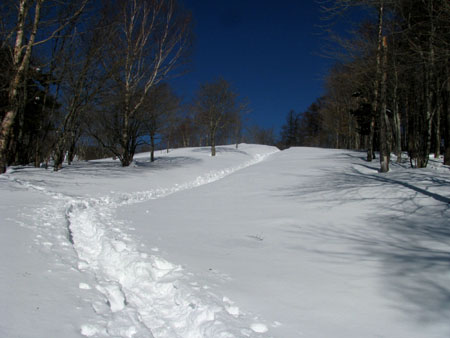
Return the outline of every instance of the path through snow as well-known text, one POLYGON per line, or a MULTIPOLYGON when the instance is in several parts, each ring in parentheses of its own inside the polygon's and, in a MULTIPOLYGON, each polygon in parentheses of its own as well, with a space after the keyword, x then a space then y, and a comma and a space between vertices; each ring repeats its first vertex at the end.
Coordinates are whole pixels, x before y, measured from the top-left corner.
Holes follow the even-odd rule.
POLYGON ((278 337, 339 338, 380 337, 449 338, 449 270, 450 234, 448 230, 450 191, 449 169, 430 159, 430 168, 415 170, 393 163, 389 174, 378 174, 377 163, 366 163, 363 153, 331 149, 294 148, 276 154, 260 165, 240 170, 261 160, 256 154, 269 154, 275 148, 245 144, 240 149, 221 147, 217 157, 211 158, 206 148, 178 149, 162 156, 150 164, 145 154, 139 154, 133 166, 121 168, 117 161, 107 160, 76 163, 57 173, 29 167, 15 167, 0 177, 0 258, 0 304, 0 337, 87 337, 278 337))

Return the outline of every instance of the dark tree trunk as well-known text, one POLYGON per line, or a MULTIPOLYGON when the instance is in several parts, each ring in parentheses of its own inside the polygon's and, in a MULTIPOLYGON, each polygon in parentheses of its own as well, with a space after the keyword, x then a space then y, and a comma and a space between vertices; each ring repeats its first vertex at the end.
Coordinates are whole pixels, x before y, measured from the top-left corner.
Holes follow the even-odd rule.
POLYGON ((130 165, 132 161, 132 157, 129 152, 128 149, 125 149, 123 152, 121 157, 119 158, 121 162, 122 167, 126 167, 130 165))
POLYGON ((215 135, 215 131, 211 131, 210 136, 211 153, 211 156, 216 156, 216 152, 215 135))
POLYGON ((72 135, 68 151, 68 164, 71 165, 74 159, 76 151, 76 147, 77 139, 76 135, 72 135))
MULTIPOLYGON (((448 80, 447 81, 444 105, 445 122, 444 131, 444 164, 446 165, 450 165, 450 81, 448 80)), ((447 73, 447 79, 449 79, 450 79, 450 69, 449 62, 450 60, 448 60, 446 69, 447 73)))
POLYGON ((126 167, 130 165, 133 159, 130 147, 131 146, 130 141, 131 143, 129 132, 129 128, 130 116, 129 107, 130 103, 126 93, 125 103, 125 107, 126 111, 125 111, 123 116, 122 137, 121 143, 122 151, 121 155, 119 158, 123 167, 126 167))
POLYGON ((388 122, 386 112, 387 105, 386 98, 386 93, 387 71, 386 67, 387 61, 387 42, 386 37, 383 37, 384 2, 382 0, 379 5, 378 22, 378 33, 376 59, 376 68, 374 92, 374 113, 378 116, 379 136, 380 164, 380 172, 388 172, 389 170, 390 148, 389 150, 388 122))
POLYGON ((153 162, 155 161, 154 153, 155 151, 155 142, 154 135, 152 132, 150 135, 150 143, 151 141, 150 146, 151 146, 150 157, 150 161, 153 162))
MULTIPOLYGON (((387 42, 386 37, 383 37, 382 42, 383 55, 381 69, 382 67, 382 72, 380 92, 380 109, 379 114, 380 136, 380 172, 389 172, 390 152, 390 138, 389 134, 390 130, 390 125, 386 111, 387 109, 386 91, 387 81, 387 42)), ((382 10, 381 13, 382 16, 382 10)))
POLYGON ((40 142, 39 138, 36 138, 34 153, 34 167, 39 168, 40 166, 41 161, 40 150, 40 142))
MULTIPOLYGON (((421 52, 424 63, 425 76, 424 87, 425 103, 424 130, 422 136, 425 141, 418 154, 417 165, 418 168, 424 168, 427 166, 431 149, 433 118, 435 112, 433 103, 437 88, 434 88, 435 80, 435 47, 434 49, 436 28, 434 24, 434 18, 430 15, 430 29, 428 33, 428 55, 422 52, 421 52)), ((428 11, 431 15, 434 11, 433 2, 431 1, 429 5, 428 11)))
POLYGON ((396 65, 394 62, 394 75, 395 79, 393 91, 393 128, 394 140, 393 144, 395 145, 395 152, 397 159, 397 163, 401 163, 402 144, 401 121, 399 109, 399 103, 398 82, 399 84, 398 77, 398 70, 396 65))
POLYGON ((436 95, 436 101, 437 99, 436 106, 436 110, 434 116, 434 124, 435 128, 434 137, 434 158, 439 158, 440 154, 441 138, 441 131, 440 133, 441 125, 441 111, 442 107, 441 102, 440 95, 436 95))
POLYGON ((64 138, 61 138, 57 145, 55 152, 54 161, 54 165, 53 167, 55 172, 61 169, 62 167, 65 155, 65 142, 64 138))
POLYGON ((375 158, 374 152, 373 149, 374 134, 375 130, 375 120, 374 116, 371 117, 369 133, 367 137, 367 161, 370 162, 375 158))

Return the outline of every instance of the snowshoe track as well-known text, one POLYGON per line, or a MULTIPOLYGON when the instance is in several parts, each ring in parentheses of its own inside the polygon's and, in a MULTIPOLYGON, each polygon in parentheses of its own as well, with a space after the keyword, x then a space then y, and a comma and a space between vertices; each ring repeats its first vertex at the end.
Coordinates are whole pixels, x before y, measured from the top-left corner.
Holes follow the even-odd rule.
POLYGON ((272 153, 256 155, 250 160, 238 166, 209 172, 191 181, 169 187, 131 193, 122 193, 96 198, 76 198, 49 191, 41 187, 14 179, 19 184, 29 189, 41 192, 65 202, 65 217, 67 229, 67 237, 78 255, 78 269, 95 275, 96 283, 95 289, 104 296, 105 304, 93 304, 94 311, 103 319, 87 323, 81 327, 82 335, 90 337, 157 337, 178 337, 182 338, 207 337, 263 337, 260 333, 266 330, 254 330, 253 327, 266 327, 261 323, 247 323, 234 312, 230 314, 222 300, 211 294, 201 294, 183 280, 182 268, 154 255, 149 255, 139 250, 138 242, 121 230, 121 225, 114 218, 114 210, 121 206, 160 198, 217 181, 233 173, 262 161, 272 153), (233 328, 223 322, 234 323, 233 328))

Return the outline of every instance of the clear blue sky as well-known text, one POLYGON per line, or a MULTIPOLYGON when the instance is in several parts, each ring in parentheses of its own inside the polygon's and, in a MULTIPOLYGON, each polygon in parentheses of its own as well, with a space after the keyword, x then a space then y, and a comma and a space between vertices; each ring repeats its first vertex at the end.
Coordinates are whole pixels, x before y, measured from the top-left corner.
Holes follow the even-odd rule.
POLYGON ((290 109, 297 111, 303 111, 318 97, 323 93, 323 78, 331 61, 319 56, 323 40, 320 27, 320 10, 315 1, 291 0, 184 0, 185 7, 192 11, 195 24, 195 40, 190 72, 181 78, 176 79, 173 83, 178 93, 188 101, 201 83, 222 77, 232 83, 240 95, 249 99, 252 112, 250 116, 251 121, 265 127, 275 127, 277 134, 290 109))

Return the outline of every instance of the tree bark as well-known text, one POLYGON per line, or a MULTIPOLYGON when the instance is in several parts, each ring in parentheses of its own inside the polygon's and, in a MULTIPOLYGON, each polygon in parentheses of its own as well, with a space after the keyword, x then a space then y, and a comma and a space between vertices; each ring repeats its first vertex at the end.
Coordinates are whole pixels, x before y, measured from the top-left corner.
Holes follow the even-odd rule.
POLYGON ((62 167, 63 161, 64 163, 65 151, 66 147, 65 146, 66 141, 64 137, 63 137, 59 139, 56 147, 54 159, 54 163, 53 170, 56 171, 60 170, 62 167))
MULTIPOLYGON (((439 89, 438 93, 440 94, 436 93, 436 109, 434 115, 434 124, 435 128, 434 139, 434 158, 438 159, 440 155, 441 137, 441 131, 440 133, 441 125, 441 112, 442 108, 440 92, 441 94, 441 92, 439 89)), ((441 86, 437 85, 437 89, 441 86)))
POLYGON ((393 116, 394 132, 393 130, 395 140, 394 141, 395 148, 395 152, 397 159, 397 163, 401 163, 402 145, 401 121, 399 109, 399 95, 398 86, 399 82, 398 75, 398 69, 395 60, 394 56, 394 83, 392 105, 393 103, 393 116))
POLYGON ((210 134, 210 138, 211 152, 211 156, 216 156, 216 152, 215 135, 215 130, 212 130, 210 134))
POLYGON ((375 126, 375 117, 373 116, 371 116, 371 120, 369 126, 369 133, 367 139, 367 161, 370 162, 375 158, 373 150, 373 145, 375 126))
POLYGON ((374 112, 378 115, 379 133, 380 167, 380 172, 384 173, 389 171, 389 167, 390 151, 389 151, 387 130, 388 124, 386 112, 386 93, 387 71, 386 67, 387 59, 387 42, 386 37, 383 37, 384 2, 382 0, 379 5, 378 22, 378 37, 377 41, 376 64, 375 84, 374 93, 374 112), (380 86, 380 93, 377 91, 379 90, 378 86, 380 86))
MULTIPOLYGON (((390 153, 389 120, 386 112, 387 108, 386 90, 387 84, 387 41, 386 37, 382 37, 382 46, 383 54, 381 67, 382 69, 382 74, 380 86, 380 108, 379 115, 380 137, 380 172, 384 173, 389 171, 390 153)), ((381 8, 380 14, 383 15, 381 8)))
POLYGON ((418 155, 417 164, 417 168, 424 168, 427 166, 431 149, 432 134, 433 118, 435 111, 433 108, 433 101, 436 89, 433 85, 434 80, 435 56, 435 48, 434 48, 436 28, 434 24, 432 13, 434 12, 433 1, 430 1, 428 11, 430 15, 430 30, 428 33, 428 54, 426 57, 422 51, 421 53, 424 61, 425 79, 424 84, 425 104, 426 102, 424 119, 425 129, 422 136, 425 140, 425 145, 421 147, 418 155))
POLYGON ((68 153, 67 155, 68 165, 71 165, 75 157, 76 149, 76 145, 77 141, 75 136, 73 135, 72 134, 70 141, 70 143, 68 147, 68 153))
POLYGON ((155 151, 155 142, 154 135, 152 132, 150 135, 150 144, 151 148, 150 155, 150 161, 153 162, 155 161, 154 153, 155 151))
POLYGON ((449 64, 450 60, 447 60, 446 73, 447 71, 447 80, 445 98, 445 111, 444 109, 445 117, 444 140, 444 164, 446 165, 450 165, 450 66, 449 64))
POLYGON ((13 60, 15 72, 13 79, 10 84, 8 95, 10 109, 6 112, 1 124, 0 137, 0 174, 5 172, 8 164, 8 147, 14 131, 13 126, 16 120, 19 109, 19 89, 25 78, 29 70, 29 65, 32 49, 35 39, 40 19, 40 12, 43 0, 37 0, 35 6, 33 23, 31 32, 27 42, 25 42, 25 29, 27 12, 30 1, 26 0, 20 0, 19 7, 17 29, 13 60))

